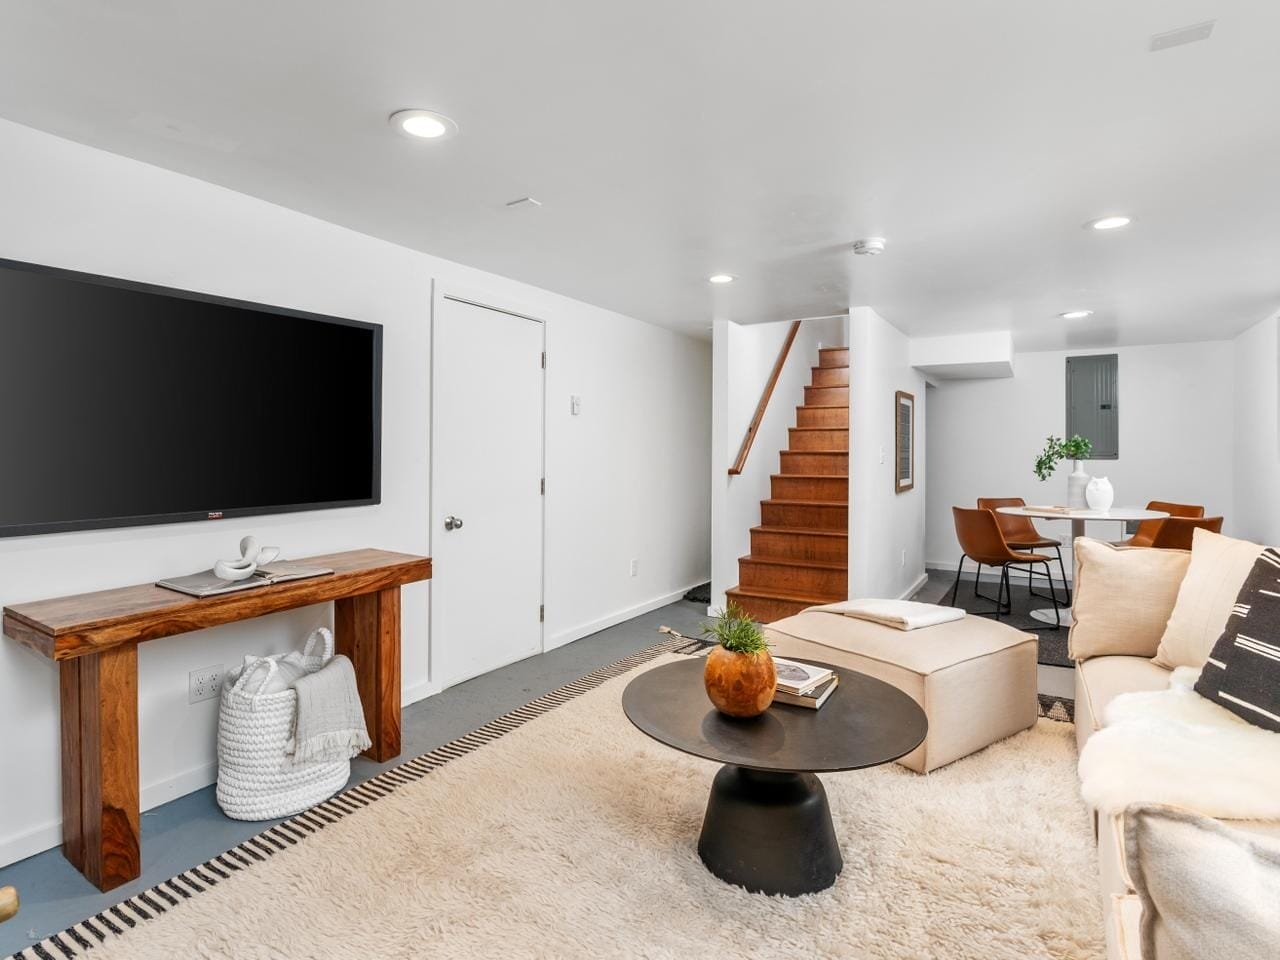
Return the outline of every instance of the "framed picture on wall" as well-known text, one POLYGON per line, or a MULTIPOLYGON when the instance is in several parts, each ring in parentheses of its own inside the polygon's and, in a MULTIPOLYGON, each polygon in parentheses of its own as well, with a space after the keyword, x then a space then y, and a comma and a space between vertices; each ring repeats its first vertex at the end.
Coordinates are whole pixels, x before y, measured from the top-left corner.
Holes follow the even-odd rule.
POLYGON ((911 490, 914 486, 914 398, 913 394, 898 390, 895 394, 895 493, 901 493, 911 490))

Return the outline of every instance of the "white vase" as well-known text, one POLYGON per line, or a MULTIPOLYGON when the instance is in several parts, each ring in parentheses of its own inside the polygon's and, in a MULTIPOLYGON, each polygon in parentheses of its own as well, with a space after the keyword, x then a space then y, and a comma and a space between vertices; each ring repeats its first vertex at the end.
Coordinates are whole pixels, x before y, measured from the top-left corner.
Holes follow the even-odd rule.
POLYGON ((1088 506, 1092 510, 1104 513, 1108 512, 1114 502, 1114 490, 1108 478, 1104 477, 1094 477, 1088 482, 1085 493, 1088 506))
POLYGON ((1090 479, 1088 474, 1084 471, 1082 461, 1075 459, 1073 472, 1068 476, 1068 492, 1067 507, 1082 509, 1087 507, 1086 490, 1090 479))

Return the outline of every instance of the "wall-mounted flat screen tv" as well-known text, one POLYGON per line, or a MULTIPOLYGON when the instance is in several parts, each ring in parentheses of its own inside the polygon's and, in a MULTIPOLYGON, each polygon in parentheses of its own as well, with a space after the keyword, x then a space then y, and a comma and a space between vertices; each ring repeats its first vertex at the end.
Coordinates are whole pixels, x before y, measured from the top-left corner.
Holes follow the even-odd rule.
POLYGON ((380 501, 381 370, 382 328, 377 325, 0 259, 0 537, 376 504, 380 501))

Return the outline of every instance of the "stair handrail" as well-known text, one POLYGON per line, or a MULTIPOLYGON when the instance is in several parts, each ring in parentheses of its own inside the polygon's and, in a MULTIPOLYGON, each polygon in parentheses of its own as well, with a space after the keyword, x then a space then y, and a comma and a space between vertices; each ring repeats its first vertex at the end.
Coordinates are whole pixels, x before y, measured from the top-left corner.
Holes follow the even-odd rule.
POLYGON ((747 429, 735 462, 727 471, 730 476, 740 475, 745 466, 749 454, 773 393, 801 324, 800 320, 792 322, 781 348, 770 377, 766 384, 752 419, 747 429))

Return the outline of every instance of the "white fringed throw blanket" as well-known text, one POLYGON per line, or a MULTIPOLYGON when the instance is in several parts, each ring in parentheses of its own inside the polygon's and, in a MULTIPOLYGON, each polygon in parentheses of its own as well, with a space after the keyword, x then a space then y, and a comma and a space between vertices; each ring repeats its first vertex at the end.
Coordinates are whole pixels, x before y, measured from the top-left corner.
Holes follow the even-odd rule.
POLYGON ((1082 796, 1090 805, 1107 814, 1119 813, 1134 802, 1151 802, 1175 805, 1223 819, 1280 819, 1280 735, 1251 725, 1192 690, 1199 671, 1185 667, 1174 670, 1169 690, 1118 695, 1105 710, 1105 727, 1090 737, 1078 761, 1082 796))
POLYGON ((294 685, 297 695, 296 725, 291 760, 294 765, 339 761, 349 759, 372 745, 367 730, 352 663, 346 656, 338 655, 329 660, 322 668, 297 680, 294 685))

